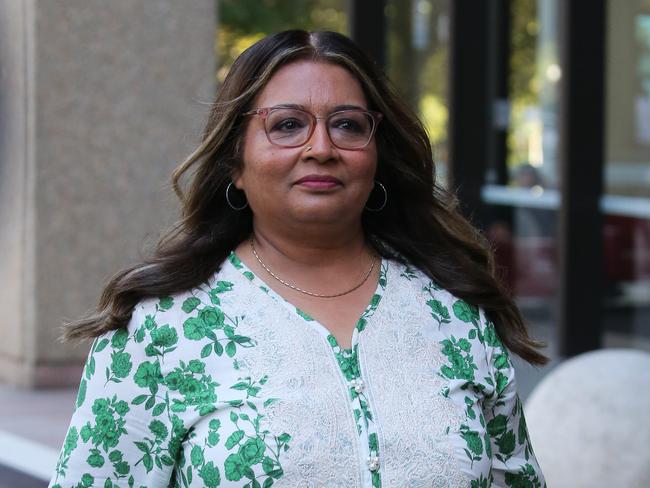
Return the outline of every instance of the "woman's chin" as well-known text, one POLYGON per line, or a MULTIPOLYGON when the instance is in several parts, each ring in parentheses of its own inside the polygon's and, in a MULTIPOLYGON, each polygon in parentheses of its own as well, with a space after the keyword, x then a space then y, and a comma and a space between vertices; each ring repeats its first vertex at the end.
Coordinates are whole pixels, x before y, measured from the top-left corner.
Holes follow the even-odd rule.
POLYGON ((347 222, 353 224, 360 219, 361 212, 355 208, 350 208, 349 206, 326 204, 319 204, 305 205, 298 208, 287 211, 286 218, 292 219, 301 224, 308 225, 320 224, 327 225, 340 225, 347 222))

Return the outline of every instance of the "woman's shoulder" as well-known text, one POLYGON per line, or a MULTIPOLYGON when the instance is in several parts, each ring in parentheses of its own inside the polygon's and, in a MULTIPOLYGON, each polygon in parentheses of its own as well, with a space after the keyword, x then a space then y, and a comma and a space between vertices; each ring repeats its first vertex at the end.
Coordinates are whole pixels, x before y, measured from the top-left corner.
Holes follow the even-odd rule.
POLYGON ((392 287, 395 293, 407 295, 418 301, 425 300, 425 301, 434 300, 441 303, 450 304, 458 300, 453 294, 442 286, 434 279, 429 276, 422 270, 404 258, 386 258, 384 263, 387 279, 394 286, 392 287))
MULTIPOLYGON (((159 378, 183 365, 189 364, 193 360, 200 361, 210 355, 230 361, 230 352, 246 339, 236 335, 231 315, 232 298, 226 298, 234 292, 235 284, 226 280, 222 272, 217 272, 211 279, 188 290, 166 296, 148 298, 140 301, 134 308, 127 327, 110 331, 96 338, 91 347, 88 363, 88 381, 93 376, 95 364, 104 366, 107 381, 123 382, 129 379, 140 387, 151 377, 159 378)), ((221 362, 212 360, 216 367, 222 367, 221 362)))
MULTIPOLYGON (((473 344, 482 347, 501 347, 494 325, 482 308, 469 302, 446 289, 420 269, 406 261, 389 260, 389 264, 393 281, 397 281, 396 293, 409 296, 418 306, 422 307, 437 330, 447 340, 456 341, 460 338, 464 338, 473 344)), ((464 341, 460 344, 465 345, 464 341)))
POLYGON ((150 297, 142 300, 134 307, 129 327, 129 332, 157 330, 161 334, 160 330, 175 329, 179 332, 183 331, 185 336, 192 336, 193 328, 200 322, 207 326, 212 326, 223 324, 224 313, 222 309, 224 302, 228 303, 232 301, 231 296, 236 292, 237 284, 234 276, 224 269, 227 265, 223 264, 208 280, 189 289, 164 296, 150 297))
POLYGON ((439 375, 454 384, 461 385, 471 383, 481 390, 486 398, 492 396, 495 384, 502 384, 504 375, 496 373, 497 369, 505 366, 507 362, 507 353, 502 347, 493 324, 486 315, 481 307, 474 305, 450 292, 413 265, 406 263, 390 261, 388 279, 395 286, 389 286, 390 296, 384 305, 389 307, 390 317, 397 323, 403 323, 416 337, 415 341, 422 341, 435 344, 439 375))

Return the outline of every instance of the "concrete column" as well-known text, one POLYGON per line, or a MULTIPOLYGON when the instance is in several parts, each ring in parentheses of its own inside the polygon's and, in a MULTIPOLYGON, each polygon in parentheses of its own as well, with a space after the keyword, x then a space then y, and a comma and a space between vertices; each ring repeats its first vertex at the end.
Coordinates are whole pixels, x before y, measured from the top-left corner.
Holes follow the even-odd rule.
POLYGON ((156 243, 162 230, 178 217, 176 200, 168 183, 172 170, 198 141, 214 90, 216 9, 215 0, 174 1, 170 0, 3 0, 0 4, 0 382, 34 387, 77 385, 88 345, 72 347, 57 341, 63 321, 78 317, 95 306, 104 283, 118 269, 139 259, 143 249, 156 243))

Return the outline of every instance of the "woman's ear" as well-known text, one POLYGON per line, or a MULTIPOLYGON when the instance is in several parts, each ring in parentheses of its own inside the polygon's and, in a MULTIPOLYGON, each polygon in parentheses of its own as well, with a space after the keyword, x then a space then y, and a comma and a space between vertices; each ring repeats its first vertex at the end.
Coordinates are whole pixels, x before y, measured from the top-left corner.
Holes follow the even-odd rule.
POLYGON ((237 168, 232 171, 231 178, 232 183, 233 181, 233 186, 239 190, 243 190, 244 188, 244 180, 242 168, 237 168))
POLYGON ((237 161, 233 166, 231 173, 231 180, 236 188, 240 190, 244 190, 244 171, 243 152, 244 148, 245 132, 237 141, 235 147, 235 153, 237 161))

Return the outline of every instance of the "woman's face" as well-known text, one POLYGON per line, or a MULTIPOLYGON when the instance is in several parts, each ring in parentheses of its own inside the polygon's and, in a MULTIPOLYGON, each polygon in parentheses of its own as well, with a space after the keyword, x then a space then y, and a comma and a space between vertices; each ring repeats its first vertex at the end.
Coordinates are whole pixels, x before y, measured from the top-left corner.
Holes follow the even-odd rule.
MULTIPOLYGON (((332 144, 327 132, 325 119, 319 119, 309 140, 303 146, 288 148, 272 144, 266 136, 263 118, 251 116, 246 129, 243 150, 243 167, 234 180, 235 186, 245 192, 251 209, 257 222, 276 223, 317 223, 358 224, 365 204, 372 188, 377 161, 376 143, 373 138, 365 148, 353 150, 338 149, 332 144)), ((368 108, 360 83, 345 69, 337 65, 310 61, 299 61, 280 67, 254 101, 253 109, 291 104, 310 112, 318 117, 324 117, 344 107, 368 108)))

